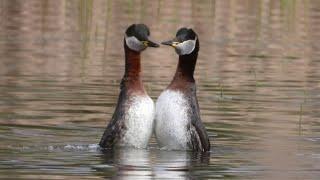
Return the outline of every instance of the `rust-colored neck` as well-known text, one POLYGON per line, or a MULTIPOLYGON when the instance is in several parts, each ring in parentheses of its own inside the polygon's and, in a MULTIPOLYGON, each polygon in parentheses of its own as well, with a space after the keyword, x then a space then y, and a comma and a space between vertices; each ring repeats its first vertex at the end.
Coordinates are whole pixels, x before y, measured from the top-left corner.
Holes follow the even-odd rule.
POLYGON ((130 49, 129 48, 124 41, 125 59, 125 73, 122 80, 122 85, 126 88, 129 93, 145 93, 145 92, 141 78, 140 74, 141 70, 141 59, 140 52, 137 52, 130 49))
POLYGON ((179 56, 179 60, 175 75, 170 85, 169 86, 170 89, 178 89, 182 90, 186 88, 191 84, 193 84, 195 83, 194 76, 194 72, 197 60, 198 53, 199 49, 199 44, 198 39, 196 45, 196 46, 194 51, 190 54, 187 55, 183 55, 179 56))

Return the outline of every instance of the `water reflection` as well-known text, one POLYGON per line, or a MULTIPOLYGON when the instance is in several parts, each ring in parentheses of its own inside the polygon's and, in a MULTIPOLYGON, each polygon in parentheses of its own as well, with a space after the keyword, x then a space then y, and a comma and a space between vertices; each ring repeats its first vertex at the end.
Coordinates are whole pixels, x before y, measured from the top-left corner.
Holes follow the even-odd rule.
POLYGON ((192 173, 192 167, 194 167, 201 164, 201 165, 205 166, 209 164, 209 154, 199 154, 190 152, 176 151, 163 151, 159 150, 155 152, 155 160, 153 170, 154 168, 154 174, 155 178, 161 179, 171 179, 169 178, 178 179, 193 179, 195 178, 192 173))
POLYGON ((155 178, 162 178, 166 179, 170 178, 179 179, 177 178, 184 179, 190 179, 191 175, 189 169, 190 169, 191 161, 190 153, 177 151, 156 151, 158 152, 154 155, 156 156, 156 160, 154 164, 154 172, 155 178))
POLYGON ((124 148, 120 148, 122 149, 112 150, 104 150, 102 156, 103 164, 116 166, 117 170, 113 176, 113 178, 118 179, 151 179, 153 174, 152 171, 150 159, 150 153, 148 150, 142 149, 124 148))
POLYGON ((103 161, 102 165, 98 171, 102 173, 106 173, 111 170, 108 167, 116 166, 116 170, 112 176, 117 179, 154 179, 152 178, 161 179, 193 179, 192 170, 193 167, 201 166, 205 166, 209 165, 210 157, 210 153, 197 153, 181 151, 164 151, 157 149, 153 148, 148 150, 143 149, 121 148, 123 149, 111 150, 103 150, 103 154, 100 156, 103 161))

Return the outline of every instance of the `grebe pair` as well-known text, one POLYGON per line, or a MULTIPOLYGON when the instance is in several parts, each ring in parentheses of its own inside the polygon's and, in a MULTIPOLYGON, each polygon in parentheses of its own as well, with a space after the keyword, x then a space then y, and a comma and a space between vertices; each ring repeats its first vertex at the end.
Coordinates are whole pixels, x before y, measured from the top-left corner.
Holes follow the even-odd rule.
POLYGON ((170 150, 183 150, 206 151, 210 151, 210 142, 204 126, 201 121, 199 107, 196 95, 196 84, 193 76, 197 59, 199 48, 199 41, 195 32, 191 29, 183 28, 179 29, 174 39, 169 41, 164 42, 161 44, 172 46, 179 56, 178 66, 174 77, 169 86, 162 92, 157 101, 155 107, 152 100, 145 91, 140 75, 141 69, 140 53, 148 47, 159 47, 159 45, 149 40, 150 32, 147 26, 143 24, 133 24, 126 30, 124 39, 125 61, 125 73, 122 79, 120 87, 120 93, 115 111, 100 141, 99 145, 104 148, 112 148, 116 146, 126 146, 140 148, 146 148, 154 130, 155 135, 160 148, 170 150))

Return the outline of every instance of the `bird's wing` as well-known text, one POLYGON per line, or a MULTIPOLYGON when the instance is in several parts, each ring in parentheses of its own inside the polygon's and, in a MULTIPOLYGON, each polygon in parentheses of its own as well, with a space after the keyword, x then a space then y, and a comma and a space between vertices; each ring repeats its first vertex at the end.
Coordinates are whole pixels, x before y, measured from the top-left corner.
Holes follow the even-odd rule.
POLYGON ((113 148, 116 143, 118 142, 126 128, 124 123, 125 109, 125 100, 127 95, 126 90, 121 88, 121 91, 118 99, 118 103, 114 113, 111 120, 108 125, 104 132, 104 133, 99 143, 100 147, 107 148, 113 148))
POLYGON ((208 135, 204 126, 201 120, 200 116, 200 112, 197 98, 196 93, 196 89, 194 86, 192 89, 192 94, 190 98, 189 99, 189 103, 191 107, 189 111, 189 115, 191 118, 190 133, 191 131, 191 141, 193 149, 200 151, 210 151, 210 143, 208 135))

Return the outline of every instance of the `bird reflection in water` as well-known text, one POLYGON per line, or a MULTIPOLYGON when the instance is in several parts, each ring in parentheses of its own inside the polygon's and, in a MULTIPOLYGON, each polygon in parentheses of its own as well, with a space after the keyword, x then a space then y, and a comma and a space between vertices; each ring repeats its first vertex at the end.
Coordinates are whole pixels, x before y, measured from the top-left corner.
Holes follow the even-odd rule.
POLYGON ((170 178, 177 179, 175 178, 184 179, 192 179, 192 170, 194 166, 209 164, 210 157, 210 153, 200 153, 185 151, 165 151, 153 148, 147 149, 121 148, 113 150, 107 149, 102 151, 101 158, 104 165, 109 166, 115 166, 114 171, 111 172, 106 169, 102 169, 96 170, 101 173, 105 173, 109 178, 111 173, 113 174, 113 178, 118 179, 143 179, 162 178, 166 179, 170 178))

